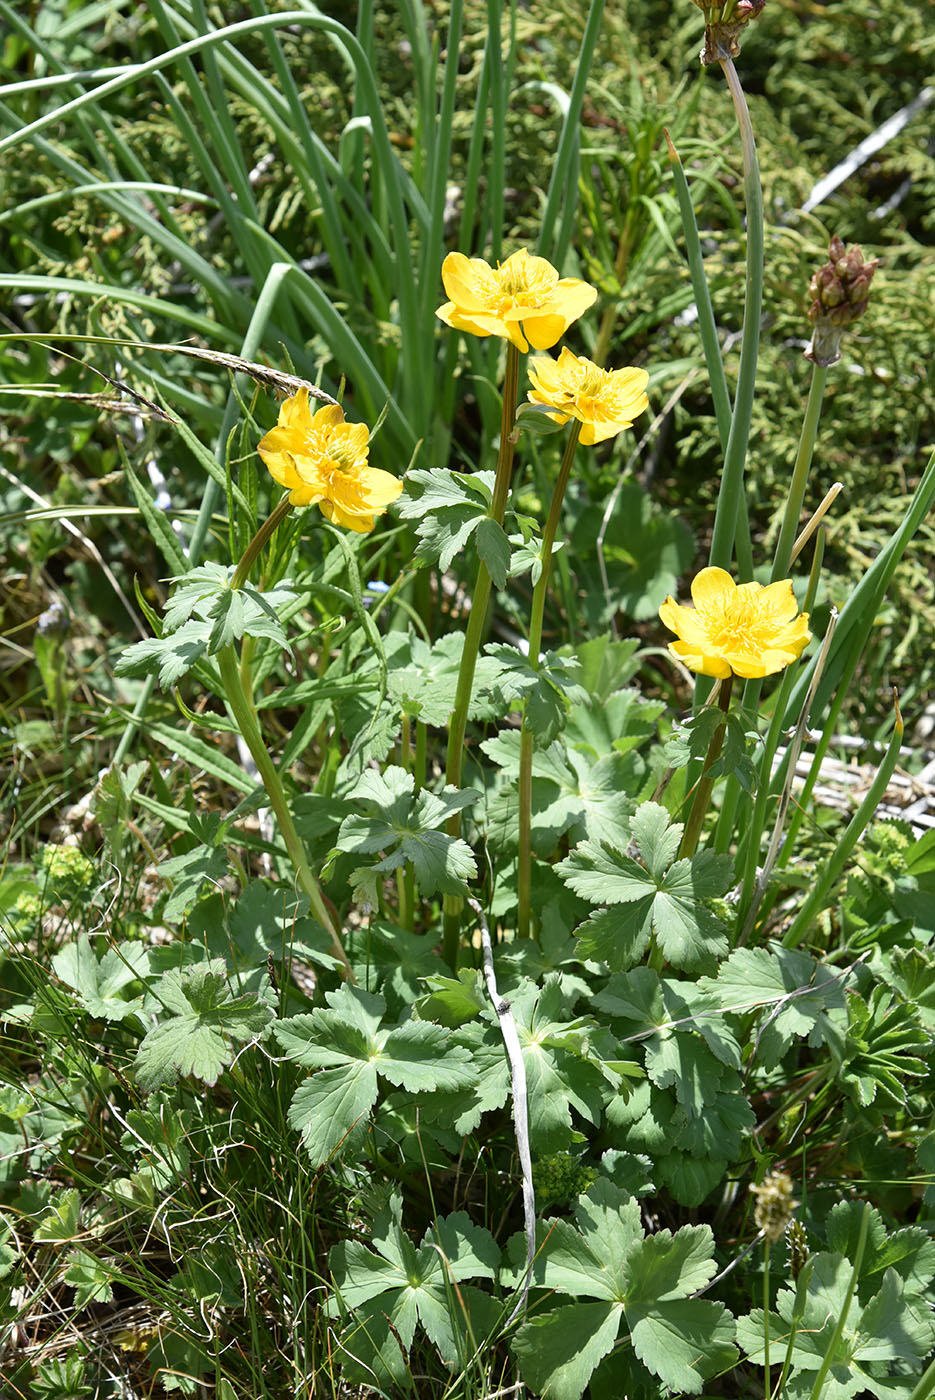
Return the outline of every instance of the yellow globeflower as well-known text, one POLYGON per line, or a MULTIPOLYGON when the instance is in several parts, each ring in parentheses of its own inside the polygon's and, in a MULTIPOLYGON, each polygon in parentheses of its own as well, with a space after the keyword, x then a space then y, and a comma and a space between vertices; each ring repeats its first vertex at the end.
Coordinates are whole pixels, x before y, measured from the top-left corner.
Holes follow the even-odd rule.
POLYGON ((338 405, 326 405, 312 413, 307 389, 303 388, 282 403, 277 425, 260 440, 257 450, 273 478, 289 491, 293 506, 317 505, 330 521, 363 534, 373 529, 375 519, 402 493, 402 482, 387 472, 368 466, 369 434, 366 425, 348 423, 338 405))
POLYGON ((483 337, 492 335, 508 339, 522 352, 551 348, 596 299, 597 290, 583 281, 571 278, 560 279, 557 270, 545 259, 521 249, 493 269, 481 259, 468 257, 456 252, 448 254, 443 263, 442 278, 449 299, 435 314, 449 326, 483 337))
POLYGON ((669 595, 658 612, 664 624, 679 637, 668 649, 693 671, 716 678, 726 678, 733 673, 746 678, 763 677, 780 671, 798 658, 810 638, 807 614, 799 614, 791 582, 787 579, 764 586, 753 581, 739 585, 722 568, 706 567, 695 577, 691 587, 694 608, 677 604, 669 595))
POLYGON ((557 411, 549 416, 563 424, 573 417, 583 423, 579 442, 589 445, 606 440, 632 425, 634 419, 649 406, 645 390, 649 377, 645 370, 632 367, 607 371, 564 347, 557 362, 547 357, 537 357, 530 362, 529 377, 534 387, 528 396, 532 403, 546 405, 557 411))

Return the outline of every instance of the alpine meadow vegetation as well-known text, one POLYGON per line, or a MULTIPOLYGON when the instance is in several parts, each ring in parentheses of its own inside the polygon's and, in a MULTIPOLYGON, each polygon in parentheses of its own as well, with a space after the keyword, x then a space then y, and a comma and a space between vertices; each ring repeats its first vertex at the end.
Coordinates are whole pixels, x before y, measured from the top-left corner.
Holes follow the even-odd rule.
POLYGON ((388 1, 354 3, 0 0, 0 483, 3 556, 0 823, 0 1400, 136 1400, 168 1394, 225 1400, 547 1400, 924 1400, 935 1393, 935 449, 935 190, 928 71, 935 17, 909 0, 726 0, 388 1))

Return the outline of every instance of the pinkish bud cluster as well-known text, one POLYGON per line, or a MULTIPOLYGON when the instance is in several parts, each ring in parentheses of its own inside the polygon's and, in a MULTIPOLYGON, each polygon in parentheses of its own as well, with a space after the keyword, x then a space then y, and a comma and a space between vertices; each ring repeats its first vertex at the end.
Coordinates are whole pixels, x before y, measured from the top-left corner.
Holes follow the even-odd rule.
POLYGON ((766 0, 694 0, 703 11, 705 18, 705 36, 700 58, 703 65, 709 65, 715 62, 736 58, 740 53, 739 36, 747 23, 758 16, 766 4, 766 0))
POLYGON ((832 365, 840 358, 840 341, 844 328, 859 319, 867 309, 870 284, 878 265, 877 258, 865 262, 861 248, 856 244, 848 251, 841 239, 835 236, 829 244, 829 260, 812 275, 809 286, 813 301, 807 313, 814 326, 812 342, 804 354, 816 363, 825 367, 832 365))

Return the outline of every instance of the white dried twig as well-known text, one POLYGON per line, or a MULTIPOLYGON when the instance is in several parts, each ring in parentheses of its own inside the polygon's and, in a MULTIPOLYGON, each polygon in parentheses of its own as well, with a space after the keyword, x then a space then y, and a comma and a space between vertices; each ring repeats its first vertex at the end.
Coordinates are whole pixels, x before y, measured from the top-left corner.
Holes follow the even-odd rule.
POLYGON ((527 1086, 524 1061, 515 1022, 508 1001, 500 997, 493 964, 493 953, 488 924, 482 908, 476 900, 468 898, 467 903, 478 919, 481 931, 485 979, 489 996, 497 1014, 511 1072, 514 1128, 522 1174, 522 1186, 527 1253, 524 1285, 519 1299, 505 1324, 507 1328, 526 1307, 536 1249, 536 1214, 529 1139, 527 1086))

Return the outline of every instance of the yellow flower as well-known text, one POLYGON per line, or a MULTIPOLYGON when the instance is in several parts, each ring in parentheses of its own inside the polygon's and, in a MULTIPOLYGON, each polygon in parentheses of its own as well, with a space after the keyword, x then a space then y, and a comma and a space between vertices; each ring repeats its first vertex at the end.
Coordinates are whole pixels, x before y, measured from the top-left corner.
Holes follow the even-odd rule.
POLYGON ((277 426, 263 437, 256 448, 273 478, 289 491, 293 506, 317 505, 330 521, 363 534, 373 529, 375 518, 402 493, 402 482, 387 472, 368 466, 369 434, 366 425, 348 423, 340 406, 329 404, 312 413, 307 389, 303 388, 281 404, 277 426))
POLYGON ((677 604, 669 595, 658 612, 665 626, 677 634, 679 640, 669 644, 669 650, 691 670, 712 677, 727 678, 732 672, 743 677, 762 677, 776 673, 798 658, 810 638, 807 614, 799 614, 790 579, 778 581, 765 586, 753 581, 737 585, 723 569, 712 567, 703 569, 694 579, 691 589, 694 608, 677 604))
POLYGON ((521 249, 494 269, 482 260, 455 252, 447 255, 442 268, 442 279, 449 299, 435 314, 449 326, 483 337, 492 335, 508 339, 522 352, 551 348, 596 299, 597 290, 583 281, 571 278, 559 279, 556 269, 546 260, 521 249))
POLYGON ((649 406, 645 390, 649 377, 646 371, 632 367, 612 371, 604 370, 585 358, 576 356, 564 347, 557 362, 545 357, 537 357, 530 362, 529 376, 534 387, 528 396, 531 402, 552 407, 557 411, 549 416, 563 424, 573 417, 583 424, 580 436, 581 444, 589 445, 606 440, 632 425, 633 420, 649 406))

